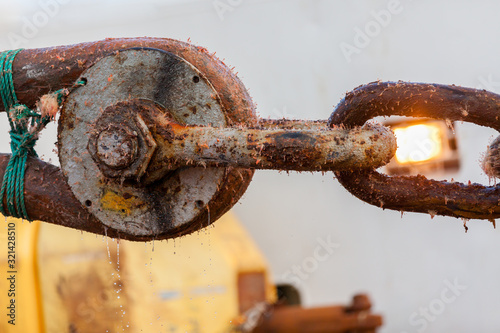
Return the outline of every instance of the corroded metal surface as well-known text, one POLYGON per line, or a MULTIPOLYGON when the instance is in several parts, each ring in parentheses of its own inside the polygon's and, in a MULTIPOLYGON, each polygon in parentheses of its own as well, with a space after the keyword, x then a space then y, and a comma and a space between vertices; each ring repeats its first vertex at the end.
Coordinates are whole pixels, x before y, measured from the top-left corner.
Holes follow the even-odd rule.
MULTIPOLYGON (((213 86, 218 93, 223 107, 226 112, 228 125, 247 125, 256 124, 257 120, 251 98, 241 82, 224 63, 204 48, 168 38, 143 38, 126 38, 108 39, 100 41, 66 46, 59 46, 47 48, 23 50, 16 56, 13 66, 13 73, 15 90, 20 102, 30 107, 34 106, 39 97, 49 92, 63 88, 71 88, 82 72, 104 57, 118 51, 130 48, 154 48, 170 52, 184 59, 198 69, 213 86)), ((4 106, 0 106, 1 111, 4 106)))
POLYGON ((484 172, 491 178, 500 178, 500 135, 489 145, 486 152, 481 165, 484 172))
POLYGON ((157 146, 147 126, 139 115, 128 109, 113 106, 109 106, 104 111, 92 125, 92 129, 89 133, 87 149, 91 156, 102 173, 107 177, 119 177, 123 180, 130 179, 140 179, 144 174, 157 146))
POLYGON ((326 120, 304 120, 286 119, 259 119, 259 123, 257 127, 253 128, 264 129, 283 129, 320 130, 324 130, 329 129, 328 125, 326 120))
MULTIPOLYGON (((145 121, 150 129, 151 141, 158 149, 147 166, 147 177, 140 179, 141 183, 150 183, 161 178, 168 172, 179 168, 200 166, 205 167, 220 167, 231 166, 248 168, 305 171, 320 171, 360 169, 370 169, 384 165, 392 158, 396 149, 396 140, 392 132, 386 127, 370 124, 352 129, 339 128, 308 128, 306 123, 286 124, 282 130, 280 123, 273 127, 255 128, 199 126, 179 124, 165 108, 151 100, 135 99, 109 106, 97 121, 102 126, 96 126, 89 143, 89 149, 101 170, 109 177, 127 178, 128 168, 115 168, 108 172, 106 163, 132 159, 132 152, 123 150, 122 140, 127 142, 127 147, 132 146, 125 138, 124 124, 129 119, 139 118, 145 121), (100 158, 96 153, 100 147, 98 141, 104 134, 112 144, 105 144, 106 156, 100 158), (103 162, 106 168, 102 167, 103 162)), ((134 161, 132 165, 141 160, 140 156, 134 161)), ((130 132, 133 126, 129 124, 130 132)))
MULTIPOLYGON (((500 130, 500 95, 482 90, 434 84, 395 82, 375 82, 358 88, 348 93, 336 108, 329 120, 329 125, 360 126, 373 117, 395 115, 441 119, 450 123, 454 121, 466 121, 500 130)), ((389 177, 374 171, 355 170, 335 172, 339 182, 358 198, 376 206, 395 210, 427 213, 433 215, 442 215, 472 219, 494 219, 500 217, 500 187, 496 186, 487 187, 477 184, 452 183, 444 181, 429 180, 422 176, 406 177, 389 177)))
MULTIPOLYGON (((25 201, 28 214, 32 219, 46 221, 59 225, 76 229, 101 234, 105 234, 105 229, 102 224, 85 209, 80 204, 72 193, 59 168, 35 158, 29 157, 27 161, 27 167, 25 175, 25 201)), ((11 154, 0 154, 0 178, 3 178, 11 154)), ((111 230, 109 234, 113 237, 118 235, 111 230)))
MULTIPOLYGON (((88 210, 83 207, 73 194, 60 169, 53 165, 31 157, 27 160, 27 167, 25 177, 25 200, 28 214, 33 219, 47 222, 57 225, 101 235, 135 241, 148 241, 154 239, 161 240, 180 236, 206 227, 210 218, 222 215, 228 207, 217 207, 218 210, 213 210, 209 212, 203 212, 196 224, 188 225, 186 229, 181 229, 155 236, 150 235, 140 236, 110 228, 103 224, 92 215, 88 210)), ((234 205, 243 193, 241 189, 230 185, 242 179, 251 179, 252 174, 243 169, 234 169, 226 172, 227 178, 221 185, 221 190, 215 199, 226 200, 226 196, 232 197, 229 206, 234 205)), ((11 155, 0 153, 0 179, 4 176, 5 170, 11 155)))
MULTIPOLYGON (((146 47, 170 52, 186 60, 195 66, 217 91, 224 113, 225 121, 229 124, 249 126, 256 125, 257 120, 251 99, 240 80, 220 61, 213 55, 208 53, 206 49, 171 39, 157 38, 135 38, 131 39, 108 39, 104 41, 40 49, 24 50, 15 58, 13 72, 15 89, 21 103, 33 107, 42 94, 66 87, 70 88, 83 72, 104 57, 124 49, 146 47)), ((253 175, 253 170, 228 167, 219 171, 223 173, 212 199, 199 210, 197 219, 161 234, 142 236, 124 232, 102 225, 94 218, 76 200, 66 184, 60 191, 44 191, 45 201, 38 197, 34 202, 32 197, 27 195, 26 203, 28 211, 33 218, 96 233, 138 241, 176 237, 195 231, 212 223, 233 206, 245 191, 253 175), (75 215, 70 218, 64 214, 68 209, 62 209, 62 205, 56 209, 50 209, 54 202, 66 202, 60 197, 67 198, 70 209, 75 215), (44 203, 49 211, 38 211, 44 203)), ((40 176, 42 180, 48 180, 48 175, 41 172, 40 176)), ((30 166, 38 168, 38 162, 30 161, 30 166)), ((56 167, 51 173, 57 172, 56 167)))
POLYGON ((396 139, 389 129, 381 126, 369 125, 349 130, 343 128, 323 129, 299 129, 263 128, 251 129, 238 127, 224 128, 194 126, 181 126, 174 122, 158 119, 155 123, 158 131, 164 138, 158 148, 158 153, 154 161, 156 169, 163 168, 171 170, 187 166, 233 166, 258 169, 292 170, 299 171, 318 171, 364 169, 377 168, 389 162, 396 150, 396 139))
POLYGON ((95 158, 97 159, 108 167, 114 169, 122 169, 128 167, 136 160, 137 156, 138 137, 137 132, 133 131, 130 127, 109 125, 106 129, 99 133, 95 145, 91 146, 96 148, 96 153, 95 158))
MULTIPOLYGON (((88 148, 97 146, 91 139, 99 136, 109 123, 130 128, 132 132, 139 134, 142 121, 133 110, 123 107, 116 112, 102 112, 123 101, 136 98, 148 99, 165 106, 171 116, 178 121, 187 124, 208 125, 225 127, 226 121, 217 93, 198 70, 182 59, 168 52, 150 49, 130 49, 106 57, 83 73, 80 80, 86 80, 86 85, 75 90, 68 96, 59 120, 59 156, 62 169, 74 194, 84 206, 104 224, 113 229, 139 236, 160 235, 195 221, 216 194, 219 185, 225 176, 224 168, 199 168, 179 169, 171 174, 145 186, 132 182, 106 180, 97 160, 89 154, 88 148)), ((151 138, 147 141, 147 133, 138 136, 139 155, 131 167, 133 171, 127 176, 140 178, 146 169, 150 158, 151 138)))
MULTIPOLYGON (((201 74, 185 79, 187 90, 193 89, 191 85, 205 82, 213 87, 214 97, 223 113, 224 127, 241 127, 270 130, 324 131, 325 122, 275 121, 257 120, 251 100, 241 83, 222 62, 202 48, 174 40, 153 38, 133 39, 111 39, 93 43, 34 50, 25 50, 18 54, 14 62, 14 84, 21 103, 33 106, 41 95, 60 88, 71 87, 82 73, 107 56, 112 55, 119 57, 120 50, 143 47, 160 49, 186 60, 201 74)), ((442 85, 402 83, 374 83, 356 89, 341 102, 328 122, 328 126, 340 125, 361 126, 369 119, 378 115, 404 115, 437 118, 450 121, 463 120, 499 129, 499 96, 485 91, 442 85)), ((469 218, 496 218, 500 213, 496 200, 499 193, 496 187, 486 187, 477 184, 469 185, 433 181, 420 177, 387 177, 372 171, 358 171, 337 171, 338 179, 354 193, 365 201, 387 208, 410 211, 415 211, 469 218)), ((171 226, 168 232, 152 231, 159 238, 169 238, 193 231, 214 221, 237 201, 248 185, 253 173, 251 169, 226 167, 222 173, 207 183, 216 184, 216 189, 210 201, 198 200, 194 194, 186 194, 195 205, 204 207, 197 211, 198 216, 186 225, 171 226)), ((96 140, 104 140, 106 144, 119 145, 125 150, 130 149, 131 155, 122 159, 108 155, 95 144, 92 161, 104 163, 108 169, 122 171, 135 163, 141 156, 139 135, 136 148, 134 139, 122 141, 109 141, 109 137, 98 135, 96 140)), ((156 153, 150 153, 150 162, 140 163, 139 173, 131 173, 149 184, 165 176, 172 177, 165 165, 172 158, 160 160, 156 153)), ((173 121, 183 124, 219 125, 200 113, 200 108, 183 107, 186 112, 176 114, 173 121)), ((147 98, 160 102, 164 90, 160 89, 149 95, 135 94, 140 90, 141 84, 131 88, 134 93, 126 98, 147 98)), ((287 145, 294 139, 287 137, 286 144, 279 154, 287 156, 284 160, 270 163, 281 163, 284 170, 296 154, 286 154, 287 145)), ((266 159, 258 158, 252 161, 248 159, 243 164, 253 168, 264 167, 266 159)), ((111 85, 121 86, 114 76, 109 76, 102 83, 102 88, 111 85)), ((169 112, 174 106, 167 103, 177 99, 167 99, 162 101, 169 112)), ((142 238, 137 234, 127 234, 132 239, 142 238)), ((171 85, 165 75, 163 87, 171 85)), ((209 109, 216 104, 209 103, 201 108, 209 109)), ((167 74, 171 68, 167 66, 160 71, 167 74)), ((199 165, 209 165, 213 162, 200 161, 199 165)), ((140 78, 141 69, 134 72, 140 78)), ((102 110, 111 105, 103 103, 102 110)), ((279 152, 273 152, 271 156, 277 156, 279 152)), ((82 155, 73 155, 77 160, 82 155)), ((80 118, 75 118, 75 124, 79 122, 80 118)), ((108 101, 118 102, 110 97, 108 101)), ((84 205, 89 202, 80 200, 84 205)), ((225 159, 232 159, 230 154, 225 159)))

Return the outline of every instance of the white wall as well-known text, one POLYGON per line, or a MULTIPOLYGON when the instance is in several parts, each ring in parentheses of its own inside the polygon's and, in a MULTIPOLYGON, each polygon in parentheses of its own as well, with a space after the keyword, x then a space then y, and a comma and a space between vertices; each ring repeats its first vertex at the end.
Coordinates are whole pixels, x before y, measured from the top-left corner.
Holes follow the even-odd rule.
MULTIPOLYGON (((389 22, 348 62, 340 47, 342 42, 353 44, 357 28, 371 27, 375 21, 372 11, 386 10, 392 1, 387 0, 323 1, 318 0, 268 1, 263 0, 135 1, 60 0, 56 13, 31 36, 27 36, 23 47, 30 48, 97 40, 107 37, 144 36, 171 37, 204 46, 235 67, 257 104, 261 116, 274 118, 285 116, 308 119, 326 119, 346 91, 375 80, 402 80, 432 82, 499 89, 500 83, 500 1, 456 1, 401 0, 389 22), (216 3, 228 3, 231 9, 219 14, 215 8, 216 3)), ((375 310, 385 316, 384 332, 498 332, 500 328, 500 299, 499 272, 500 234, 487 222, 469 221, 469 232, 465 235, 461 220, 428 216, 387 211, 365 204, 353 197, 334 180, 332 175, 285 173, 262 171, 257 173, 248 191, 234 209, 269 259, 276 282, 297 281, 307 306, 347 302, 355 292, 368 292, 375 304, 375 310), (330 256, 314 254, 321 242, 329 238, 338 245, 330 256), (455 281, 466 289, 453 292, 447 285, 455 281), (292 269, 306 265, 306 273, 293 273, 292 269), (420 313, 431 306, 427 317, 420 313)), ((450 177, 489 184, 479 168, 480 150, 484 150, 494 132, 465 123, 457 128, 462 164, 461 173, 450 177)), ((0 1, 0 49, 15 48, 7 36, 22 35, 23 25, 44 10, 40 4, 51 1, 0 1)), ((55 137, 53 127, 37 150, 47 158, 57 159, 52 152, 55 137)), ((0 151, 8 152, 7 121, 0 119, 0 151)))

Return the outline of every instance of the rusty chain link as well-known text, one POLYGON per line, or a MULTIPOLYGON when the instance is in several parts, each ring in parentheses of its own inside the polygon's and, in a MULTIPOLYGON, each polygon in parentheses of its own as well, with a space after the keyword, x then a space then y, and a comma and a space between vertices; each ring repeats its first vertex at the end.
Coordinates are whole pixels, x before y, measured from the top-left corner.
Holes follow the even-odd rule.
MULTIPOLYGON (((448 122, 457 121, 464 121, 500 130, 500 96, 487 91, 461 87, 435 84, 396 82, 374 82, 357 88, 347 94, 337 106, 329 120, 329 126, 344 125, 349 127, 360 126, 373 117, 394 115, 440 119, 448 122)), ((479 184, 465 184, 453 182, 430 180, 422 176, 398 176, 390 177, 371 170, 354 170, 350 171, 335 171, 336 177, 345 188, 361 200, 380 207, 394 210, 427 213, 433 215, 441 215, 471 219, 494 219, 500 217, 500 187, 494 186, 487 187, 479 184)))

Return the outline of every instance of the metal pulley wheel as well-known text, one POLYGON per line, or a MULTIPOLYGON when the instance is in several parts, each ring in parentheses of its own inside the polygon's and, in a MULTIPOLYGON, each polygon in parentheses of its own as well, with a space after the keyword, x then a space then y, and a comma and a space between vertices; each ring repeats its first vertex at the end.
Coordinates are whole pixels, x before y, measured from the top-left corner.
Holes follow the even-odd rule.
MULTIPOLYGON (((388 128, 371 124, 349 129, 342 126, 329 127, 325 121, 283 120, 266 120, 257 118, 251 99, 243 85, 227 66, 203 48, 170 39, 111 39, 99 42, 47 49, 20 51, 13 63, 12 77, 20 101, 32 109, 39 100, 54 99, 51 89, 55 86, 64 98, 56 102, 62 106, 58 129, 58 145, 61 170, 35 159, 29 160, 25 178, 27 210, 29 217, 81 230, 137 241, 173 238, 198 230, 214 222, 237 202, 249 185, 255 169, 264 169, 326 172, 335 170, 372 169, 386 164, 394 154, 396 146, 395 138, 388 128), (42 73, 34 77, 26 74, 27 63, 31 72, 42 73), (50 184, 42 180, 51 178, 50 184)), ((0 156, 0 162, 7 160, 0 156)))
POLYGON ((155 122, 167 119, 183 125, 197 125, 223 128, 234 122, 249 126, 255 125, 257 119, 250 106, 242 117, 240 109, 237 118, 233 115, 231 106, 223 106, 218 93, 202 72, 181 57, 162 50, 146 48, 134 48, 117 52, 105 57, 83 72, 79 79, 86 84, 71 92, 62 108, 58 130, 59 157, 62 171, 74 195, 102 224, 123 234, 132 235, 134 239, 167 238, 189 233, 213 222, 236 203, 252 179, 253 170, 229 167, 187 167, 170 170, 161 167, 161 151, 157 151, 157 144, 166 145, 165 136, 155 122))

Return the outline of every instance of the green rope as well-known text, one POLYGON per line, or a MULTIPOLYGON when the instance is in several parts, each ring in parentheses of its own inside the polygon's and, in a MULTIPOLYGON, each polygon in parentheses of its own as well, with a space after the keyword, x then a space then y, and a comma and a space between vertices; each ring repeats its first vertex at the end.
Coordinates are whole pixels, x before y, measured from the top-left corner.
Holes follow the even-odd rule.
MULTIPOLYGON (((30 220, 26 210, 24 198, 24 179, 26 167, 26 163, 28 156, 37 157, 34 147, 38 138, 39 133, 52 119, 48 116, 42 117, 40 110, 31 110, 26 105, 20 104, 15 93, 12 67, 15 56, 22 50, 0 52, 0 93, 5 109, 7 112, 11 130, 9 132, 11 140, 10 146, 12 153, 5 171, 0 191, 0 213, 32 221, 30 220), (7 204, 4 208, 3 200, 5 194, 7 204)), ((69 92, 65 89, 61 89, 51 94, 57 99, 59 105, 61 105, 63 99, 69 92)))
MULTIPOLYGON (((17 101, 17 97, 14 89, 12 75, 12 67, 13 61, 15 57, 22 49, 18 49, 20 50, 7 51, 0 53, 0 93, 4 106, 5 111, 9 112, 8 111, 17 101)), ((10 125, 13 125, 9 118, 10 125)))

